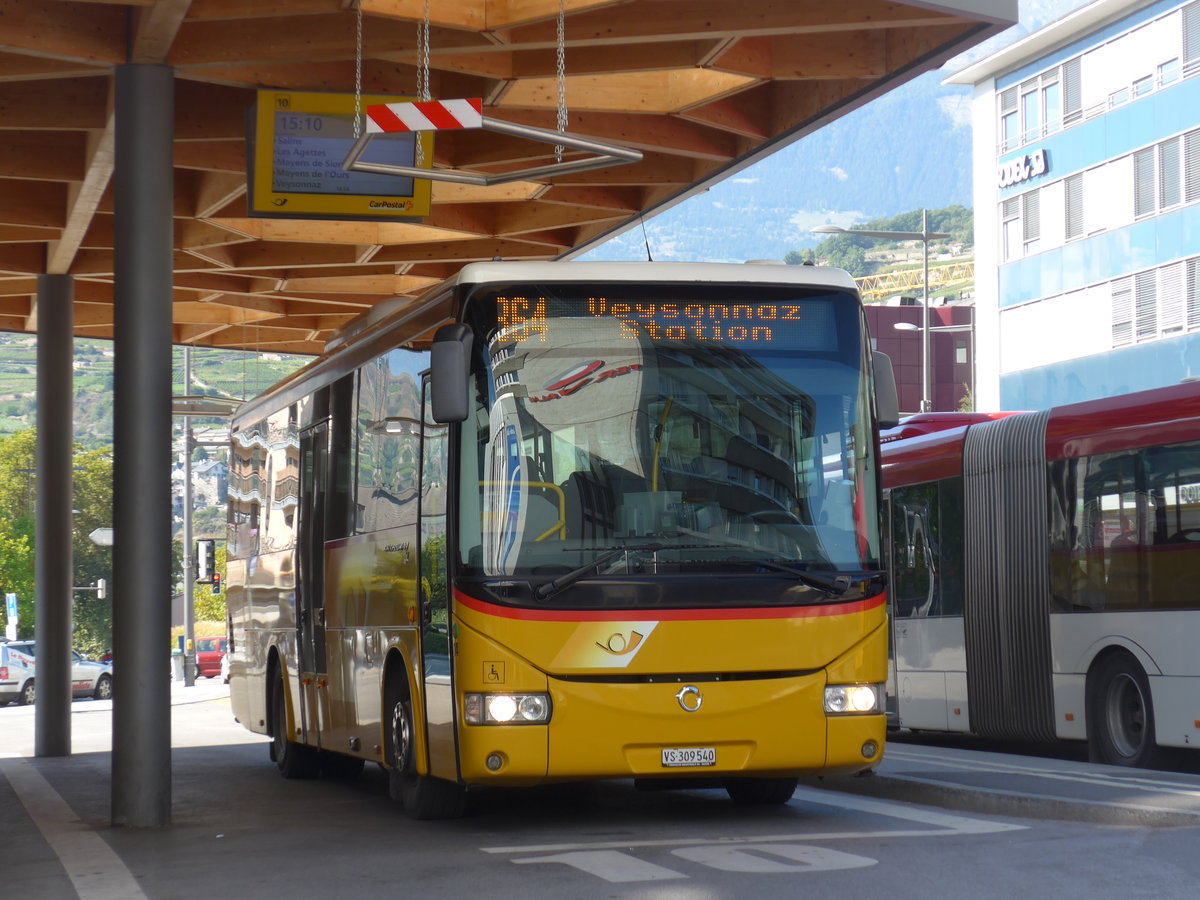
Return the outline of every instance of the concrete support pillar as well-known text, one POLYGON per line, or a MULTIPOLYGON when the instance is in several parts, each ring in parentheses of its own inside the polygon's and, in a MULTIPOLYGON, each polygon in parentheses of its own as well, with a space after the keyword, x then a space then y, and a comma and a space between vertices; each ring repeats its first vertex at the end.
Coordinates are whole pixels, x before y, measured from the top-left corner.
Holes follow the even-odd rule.
POLYGON ((115 208, 115 255, 114 564, 113 593, 115 680, 112 769, 112 820, 115 825, 150 827, 170 824, 171 797, 170 679, 169 674, 172 523, 171 511, 173 168, 174 81, 170 67, 130 64, 116 69, 115 208))
POLYGON ((35 636, 37 647, 35 727, 35 756, 66 756, 71 754, 71 669, 73 582, 72 530, 73 404, 73 278, 66 275, 40 275, 38 280, 37 351, 36 553, 35 562, 36 592, 35 636))

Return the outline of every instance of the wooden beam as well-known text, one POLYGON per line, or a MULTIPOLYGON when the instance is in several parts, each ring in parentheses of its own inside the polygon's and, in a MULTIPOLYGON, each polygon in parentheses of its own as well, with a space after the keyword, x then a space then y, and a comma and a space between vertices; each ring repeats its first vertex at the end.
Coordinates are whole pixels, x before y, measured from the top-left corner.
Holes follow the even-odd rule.
POLYGON ((156 0, 153 4, 137 11, 133 39, 129 55, 129 62, 140 64, 159 64, 164 62, 192 0, 156 0))
POLYGON ((67 185, 11 179, 1 179, 0 184, 0 224, 63 228, 66 222, 67 185))
POLYGON ((59 3, 44 3, 37 0, 0 0, 0 20, 4 25, 4 43, 8 49, 32 56, 51 59, 81 60, 110 65, 125 63, 124 49, 127 15, 125 6, 91 6, 85 15, 64 14, 64 8, 59 3))
POLYGON ((51 181, 82 181, 85 170, 86 136, 82 133, 55 134, 46 132, 25 131, 10 131, 3 134, 4 151, 0 156, 0 178, 12 178, 51 181))
POLYGON ((115 102, 111 91, 106 101, 107 111, 106 123, 103 130, 88 135, 86 173, 81 184, 72 186, 66 223, 61 238, 50 246, 46 265, 48 274, 65 274, 69 272, 74 258, 95 215, 101 199, 107 189, 115 168, 115 102))
POLYGON ((244 183, 246 179, 246 145, 245 138, 234 140, 176 141, 173 148, 174 164, 177 169, 191 169, 230 175, 239 179, 244 183))
MULTIPOLYGON (((673 40, 699 40, 722 36, 743 36, 806 33, 827 33, 864 28, 880 29, 933 27, 946 24, 966 24, 969 20, 922 8, 877 0, 843 0, 835 5, 822 0, 744 0, 740 3, 730 3, 725 0, 689 0, 684 10, 675 0, 644 0, 636 5, 636 16, 619 7, 573 16, 569 23, 571 45, 652 42, 668 37, 673 40)), ((510 30, 505 36, 512 47, 554 46, 555 22, 544 22, 510 30)))
POLYGON ((73 131, 104 129, 107 122, 109 79, 92 77, 32 82, 9 82, 0 84, 0 125, 3 129, 42 130, 54 129, 73 131))

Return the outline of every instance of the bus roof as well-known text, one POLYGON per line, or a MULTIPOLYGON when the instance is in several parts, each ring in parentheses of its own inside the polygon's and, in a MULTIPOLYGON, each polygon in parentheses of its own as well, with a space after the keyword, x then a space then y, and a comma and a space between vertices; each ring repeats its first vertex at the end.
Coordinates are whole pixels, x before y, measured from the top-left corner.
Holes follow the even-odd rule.
MULTIPOLYGON (((1047 459, 1071 458, 1099 453, 1136 449, 1148 446, 1200 440, 1200 382, 1190 382, 1050 408, 1047 422, 1045 455, 1047 459)), ((963 446, 967 430, 974 425, 1018 414, 1004 411, 1000 413, 928 413, 910 417, 880 435, 884 484, 889 488, 961 475, 963 446)))
POLYGON ((329 339, 322 354, 272 388, 243 404, 234 415, 234 423, 251 419, 288 404, 321 385, 326 384, 390 346, 430 342, 437 327, 452 320, 459 311, 451 305, 460 285, 510 284, 516 282, 565 282, 694 283, 810 286, 859 294, 853 278, 843 269, 782 263, 604 262, 498 260, 467 264, 451 278, 434 286, 414 299, 398 297, 386 300, 347 323, 329 339), (403 326, 408 334, 402 342, 386 336, 403 326))
POLYGON ((1054 459, 1200 439, 1200 380, 1052 408, 1047 426, 1047 458, 1054 459))

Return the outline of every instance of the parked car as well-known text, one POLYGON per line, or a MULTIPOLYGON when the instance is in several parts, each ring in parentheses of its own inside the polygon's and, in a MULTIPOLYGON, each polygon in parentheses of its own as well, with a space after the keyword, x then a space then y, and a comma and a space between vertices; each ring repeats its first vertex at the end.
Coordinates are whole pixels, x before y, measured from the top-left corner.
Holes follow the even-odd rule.
POLYGON ((196 671, 198 676, 211 678, 222 676, 222 660, 226 654, 227 642, 226 637, 212 637, 194 639, 194 644, 196 660, 196 671))
MULTIPOLYGON (((36 646, 34 641, 0 641, 0 705, 15 701, 22 704, 32 704, 36 696, 35 668, 36 646)), ((97 699, 111 699, 113 695, 113 665, 88 660, 76 651, 72 651, 71 676, 73 697, 93 697, 97 699)))

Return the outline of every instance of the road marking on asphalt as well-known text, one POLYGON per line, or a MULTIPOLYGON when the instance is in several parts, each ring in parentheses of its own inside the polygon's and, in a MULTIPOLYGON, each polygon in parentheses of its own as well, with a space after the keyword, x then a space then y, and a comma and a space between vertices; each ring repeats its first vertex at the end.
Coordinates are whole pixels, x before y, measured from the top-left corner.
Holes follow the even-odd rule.
POLYGON ((514 864, 560 863, 614 883, 684 879, 692 876, 639 858, 633 854, 638 850, 669 849, 674 857, 711 869, 754 874, 818 872, 861 868, 877 864, 876 859, 812 845, 813 841, 990 834, 1025 829, 1029 826, 966 816, 814 788, 801 788, 795 792, 793 800, 892 818, 927 827, 777 834, 705 839, 695 837, 484 847, 480 850, 490 854, 524 854, 511 860, 514 864))
POLYGON ((484 852, 494 854, 541 852, 549 853, 582 850, 627 849, 709 845, 725 845, 895 837, 912 837, 998 833, 1029 828, 1024 825, 971 817, 884 800, 878 800, 822 789, 799 787, 793 796, 793 800, 851 810, 932 826, 927 829, 906 828, 832 832, 809 832, 768 835, 754 835, 738 838, 724 836, 712 839, 678 837, 646 840, 528 845, 513 845, 479 848, 484 852))
POLYGON ((135 879, 118 856, 99 835, 83 822, 39 772, 26 759, 0 759, 0 771, 7 779, 31 818, 55 853, 81 900, 145 900, 146 896, 135 879))
POLYGON ((564 864, 614 883, 683 879, 689 876, 670 869, 647 862, 631 855, 613 850, 570 852, 545 856, 514 859, 515 864, 553 863, 564 864))

